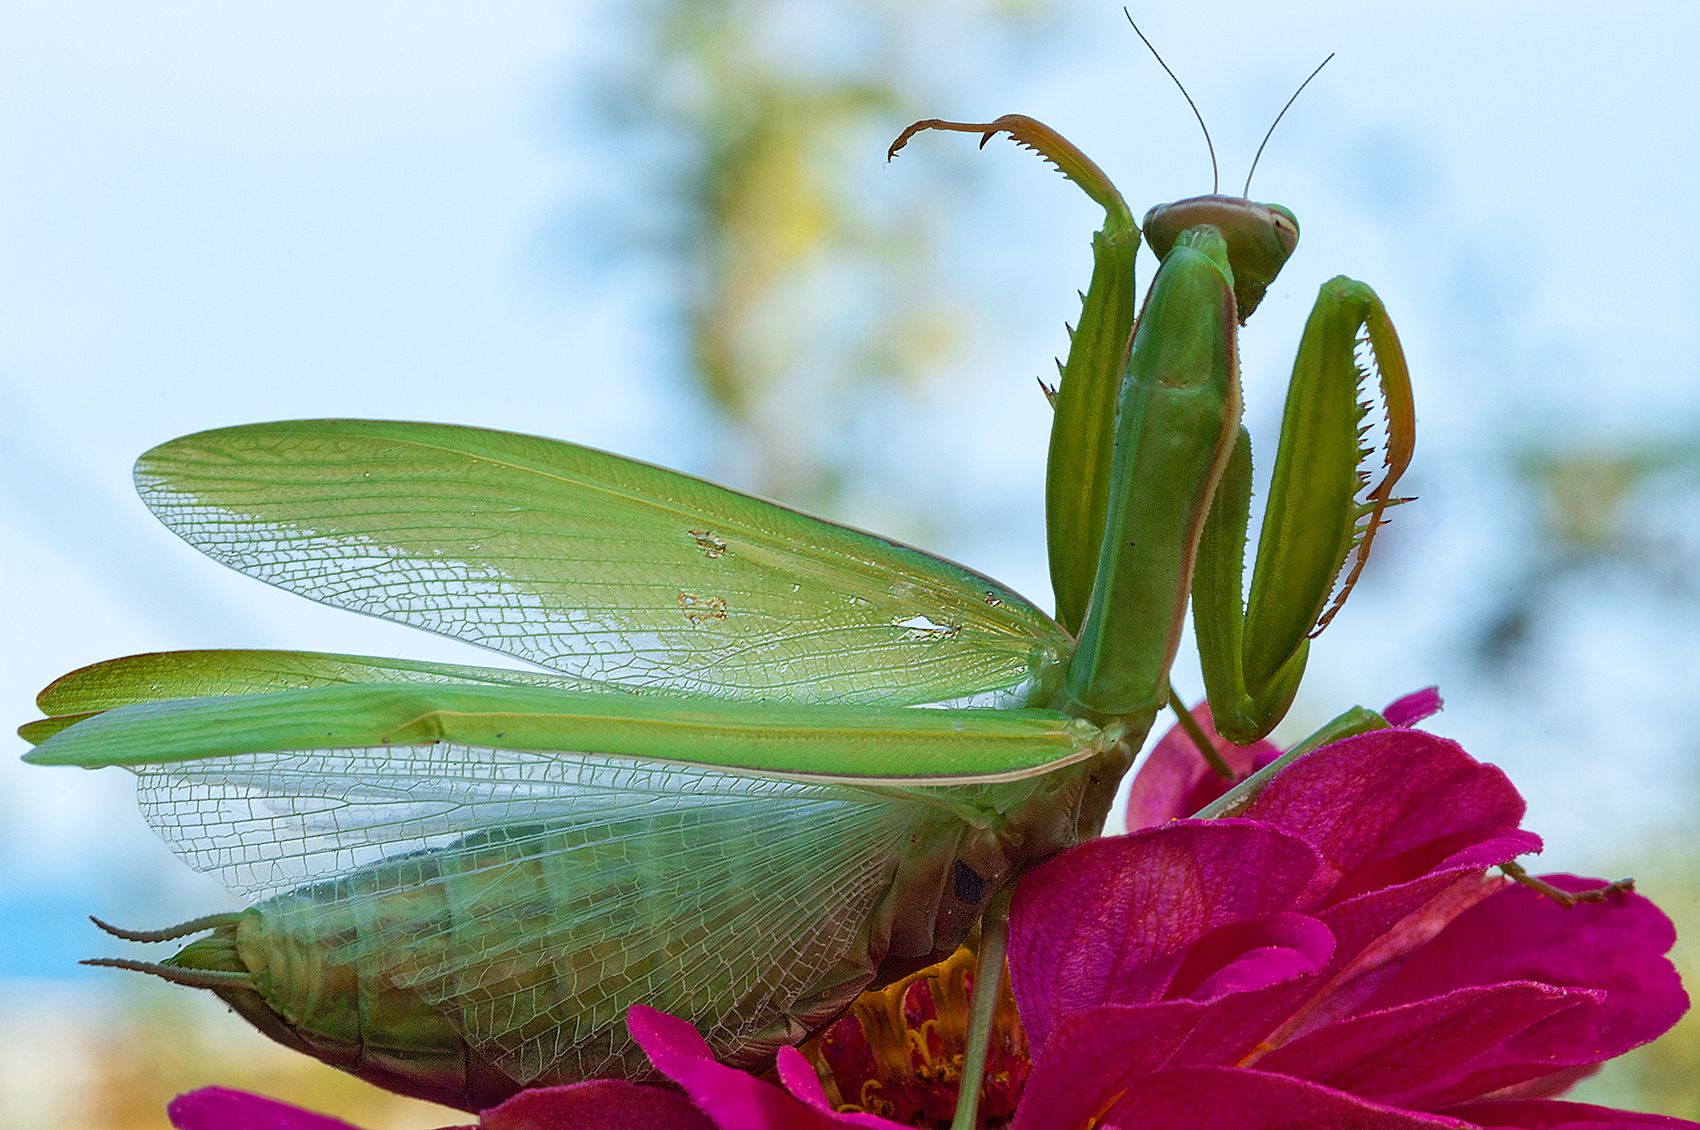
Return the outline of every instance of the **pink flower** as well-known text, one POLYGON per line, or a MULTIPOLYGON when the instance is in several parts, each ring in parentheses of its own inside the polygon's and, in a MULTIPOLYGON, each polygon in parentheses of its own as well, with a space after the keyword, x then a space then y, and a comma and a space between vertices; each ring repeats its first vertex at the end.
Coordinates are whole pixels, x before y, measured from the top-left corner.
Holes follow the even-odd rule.
MULTIPOLYGON (((1541 846, 1519 825, 1525 806, 1501 771, 1473 760, 1455 743, 1409 728, 1440 705, 1429 691, 1389 706, 1390 728, 1332 744, 1290 765, 1237 817, 1205 821, 1184 818, 1225 789, 1178 730, 1163 737, 1133 783, 1128 810, 1135 833, 1082 844, 1024 878, 1012 905, 1010 975, 1021 1020, 1007 1014, 998 1037, 1002 1059, 986 1125, 1012 1125, 1018 1130, 1166 1130, 1173 1127, 1556 1130, 1698 1126, 1690 1122, 1560 1101, 1554 1097, 1602 1062, 1659 1036, 1687 1009, 1687 999, 1665 954, 1675 938, 1670 922, 1646 899, 1625 891, 1571 907, 1487 872, 1541 846)), ((825 1130, 938 1125, 956 1092, 949 1061, 965 984, 949 965, 848 1016, 834 1052, 823 1037, 812 1053, 834 1083, 833 1097, 801 1051, 782 1049, 771 1081, 719 1064, 690 1024, 640 1005, 629 1014, 630 1031, 658 1070, 685 1093, 601 1081, 525 1093, 482 1115, 480 1130, 638 1125, 647 1130, 825 1130), (847 1102, 903 1114, 904 1122, 834 1106, 847 1102)), ((178 1100, 171 1113, 179 1130, 349 1130, 341 1123, 234 1092, 202 1091, 178 1100), (221 1116, 199 1122, 178 1108, 192 1101, 225 1103, 221 1116)), ((1210 734, 1230 766, 1242 777, 1278 755, 1267 743, 1241 750, 1210 734)), ((1546 879, 1564 892, 1598 889, 1599 881, 1558 874, 1546 879)))
MULTIPOLYGON (((1597 1065, 1659 1035, 1686 1010, 1687 999, 1665 954, 1675 938, 1669 922, 1649 901, 1627 892, 1569 908, 1483 871, 1539 848, 1539 840, 1518 828, 1524 803, 1500 771, 1475 761, 1450 741, 1402 727, 1337 742, 1287 767, 1240 817, 1206 822, 1181 819, 1081 846, 1038 868, 1018 889, 1012 913, 1010 971, 1035 1060, 1015 1127, 1151 1127, 1229 1125, 1251 1129, 1347 1125, 1377 1128, 1691 1126, 1683 1121, 1559 1102, 1551 1098, 1597 1065)), ((1183 815, 1218 790, 1182 762, 1175 734, 1165 738, 1134 784, 1131 808, 1147 822, 1183 815)), ((1424 713, 1409 698, 1389 709, 1390 717, 1408 725, 1424 713)), ((1271 751, 1224 751, 1242 773, 1271 751)), ((1601 886, 1593 880, 1551 875, 1553 885, 1572 892, 1601 886)))

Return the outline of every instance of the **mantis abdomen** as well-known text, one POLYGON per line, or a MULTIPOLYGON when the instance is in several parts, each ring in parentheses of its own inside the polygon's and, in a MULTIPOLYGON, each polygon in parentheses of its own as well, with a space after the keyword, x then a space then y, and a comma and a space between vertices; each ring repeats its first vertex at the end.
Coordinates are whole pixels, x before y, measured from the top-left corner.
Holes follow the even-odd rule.
MULTIPOLYGON (((221 922, 152 972, 210 989, 272 1039, 390 1088, 467 1109, 483 1109, 521 1088, 598 1077, 644 1078, 650 1066, 625 1033, 625 1012, 638 1002, 691 1018, 725 1061, 752 1065, 825 1025, 863 991, 947 956, 963 941, 989 900, 1021 867, 1097 831, 1112 786, 1127 751, 1117 748, 1070 771, 1000 785, 897 789, 701 774, 698 792, 639 816, 623 798, 600 819, 590 803, 574 822, 510 823, 382 860, 272 896, 221 922)), ((625 796, 644 782, 625 779, 625 796)))

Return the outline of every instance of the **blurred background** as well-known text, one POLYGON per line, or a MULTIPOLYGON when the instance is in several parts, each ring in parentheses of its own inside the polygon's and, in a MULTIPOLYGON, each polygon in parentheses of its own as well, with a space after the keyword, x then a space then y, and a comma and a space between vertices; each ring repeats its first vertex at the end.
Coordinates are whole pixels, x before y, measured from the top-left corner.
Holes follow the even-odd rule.
MULTIPOLYGON (((929 135, 888 166, 884 146, 912 118, 1028 112, 1057 126, 1112 174, 1135 209, 1209 189, 1206 153, 1188 109, 1111 4, 1029 0, 650 0, 485 6, 427 3, 244 5, 10 0, 0 15, 0 698, 13 724, 54 676, 107 656, 170 648, 260 645, 482 661, 473 648, 300 601, 202 560, 151 520, 128 485, 133 457, 164 439, 215 425, 325 414, 446 420, 558 436, 707 476, 943 552, 1048 603, 1041 507, 1047 409, 1033 378, 1049 378, 1088 275, 1096 208, 1047 168, 1007 144, 929 135)), ((1300 79, 1330 50, 1340 53, 1289 114, 1264 155, 1252 195, 1291 206, 1304 228, 1299 250, 1242 339, 1249 421, 1266 474, 1289 364, 1318 283, 1344 271, 1377 287, 1401 331, 1416 384, 1420 443, 1407 494, 1350 606, 1318 644, 1289 731, 1438 682, 1449 707, 1431 726, 1512 773, 1548 846, 1540 868, 1635 877, 1688 933, 1675 954, 1694 985, 1700 972, 1700 694, 1700 170, 1694 147, 1700 5, 1671 0, 1616 10, 1530 3, 1393 6, 1228 3, 1135 10, 1212 124, 1227 190, 1237 190, 1262 132, 1300 79)), ((214 1081, 302 1102, 374 1129, 441 1126, 453 1112, 399 1101, 275 1048, 206 996, 74 962, 114 948, 83 916, 154 927, 228 905, 146 832, 124 774, 31 770, 0 756, 0 1124, 49 1128, 160 1127, 171 1094, 214 1081)), ((1584 1084, 1584 1098, 1699 1118, 1700 1025, 1692 1022, 1584 1084)), ((1176 683, 1197 692, 1197 666, 1183 656, 1176 683)))

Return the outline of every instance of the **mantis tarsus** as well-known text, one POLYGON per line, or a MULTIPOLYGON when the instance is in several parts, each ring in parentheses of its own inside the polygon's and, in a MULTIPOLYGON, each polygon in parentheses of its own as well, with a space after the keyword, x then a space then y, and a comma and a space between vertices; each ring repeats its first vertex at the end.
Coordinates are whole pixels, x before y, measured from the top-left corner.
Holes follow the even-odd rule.
POLYGON ((67 674, 39 696, 45 717, 23 727, 35 764, 132 768, 144 816, 181 856, 255 902, 246 910, 120 937, 149 942, 192 938, 165 962, 110 961, 213 991, 272 1038, 401 1092, 478 1110, 525 1086, 647 1071, 623 1030, 627 1007, 642 1002, 691 1019, 728 1062, 752 1065, 837 1016, 860 991, 947 956, 1025 867, 1100 831, 1115 787, 1163 705, 1190 595, 1210 700, 1220 730, 1241 742, 1269 731, 1291 703, 1313 634, 1346 596, 1411 452, 1408 376, 1392 329, 1370 289, 1344 278, 1325 284, 1299 349, 1248 605, 1241 598, 1250 459, 1240 413, 1236 334, 1297 242, 1289 211, 1214 194, 1152 209, 1140 226, 1102 171, 1062 137, 1030 117, 982 123, 917 122, 893 146, 928 128, 1008 135, 1053 163, 1106 209, 1090 283, 1057 393, 1046 502, 1056 619, 996 582, 934 556, 665 470, 555 441, 446 425, 315 420, 219 429, 162 444, 136 465, 142 498, 173 531, 223 563, 315 599, 463 638, 541 665, 547 673, 275 650, 132 655, 67 674), (1378 368, 1388 436, 1385 473, 1369 485, 1361 431, 1368 361, 1378 368), (1142 228, 1162 263, 1135 327, 1133 263, 1142 228))

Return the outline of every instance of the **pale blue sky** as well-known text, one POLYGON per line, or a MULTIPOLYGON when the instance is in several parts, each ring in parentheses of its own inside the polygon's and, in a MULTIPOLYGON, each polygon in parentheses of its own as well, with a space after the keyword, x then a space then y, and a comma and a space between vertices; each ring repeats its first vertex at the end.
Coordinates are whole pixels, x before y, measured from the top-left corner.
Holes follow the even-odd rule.
MULTIPOLYGON (((0 659, 0 703, 21 722, 37 689, 63 671, 111 655, 178 647, 252 645, 466 658, 470 648, 290 598, 203 560, 154 523, 129 489, 134 455, 171 436, 240 421, 340 414, 450 420, 557 436, 705 474, 736 476, 738 465, 683 387, 654 269, 612 271, 576 261, 550 233, 620 182, 618 141, 574 119, 574 85, 605 44, 609 6, 577 5, 90 3, 12 0, 0 12, 0 573, 8 647, 0 659)), ((1286 367, 1317 284, 1342 271, 1375 284, 1400 326, 1418 388, 1418 503, 1401 513, 1362 593, 1318 645, 1303 707, 1310 717, 1440 680, 1451 707, 1438 726, 1514 772, 1559 868, 1586 870, 1648 827, 1678 820, 1700 750, 1691 722, 1700 654, 1693 627, 1632 590, 1563 591, 1539 642, 1543 664, 1525 686, 1480 685, 1461 652, 1476 613, 1514 581, 1506 548, 1532 521, 1496 470, 1508 441, 1700 435, 1700 167, 1695 161, 1699 8, 1681 1, 1638 5, 1633 22, 1593 6, 1536 4, 1390 6, 1368 17, 1362 4, 1226 5, 1156 9, 1140 17, 1212 121, 1229 188, 1290 88, 1330 49, 1340 55, 1291 113, 1264 157, 1253 193, 1292 206, 1304 226, 1300 251, 1245 335, 1244 359, 1253 434, 1272 437, 1286 367), (1659 780, 1686 772, 1686 793, 1659 780)), ((954 250, 987 291, 997 333, 857 453, 867 473, 832 518, 911 537, 1045 600, 1039 509, 1044 419, 1032 394, 1086 277, 1091 208, 1029 158, 995 146, 970 169, 954 250), (933 513, 923 521, 901 504, 919 490, 933 513)), ((0 976, 68 977, 97 940, 80 916, 90 911, 145 925, 208 910, 217 893, 170 858, 133 813, 126 776, 31 770, 0 756, 0 976)), ((942 116, 1029 112, 1062 128, 1114 175, 1135 208, 1207 189, 1202 148, 1186 109, 1108 4, 1079 4, 1033 56, 954 57, 942 116)), ((857 191, 899 210, 939 182, 872 149, 841 170, 857 191)), ((1672 537, 1697 528, 1693 485, 1671 498, 1672 537)))

